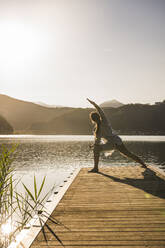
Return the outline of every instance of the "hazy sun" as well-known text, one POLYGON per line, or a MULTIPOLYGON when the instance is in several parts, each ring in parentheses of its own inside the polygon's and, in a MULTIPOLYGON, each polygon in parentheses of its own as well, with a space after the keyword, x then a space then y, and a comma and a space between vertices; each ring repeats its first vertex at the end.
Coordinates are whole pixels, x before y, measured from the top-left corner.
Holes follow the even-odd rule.
POLYGON ((28 61, 32 59, 36 56, 40 43, 40 39, 39 38, 32 28, 33 27, 29 27, 22 23, 16 22, 1 22, 0 25, 0 37, 1 35, 0 44, 0 51, 1 61, 9 67, 7 68, 12 67, 21 66, 22 63, 26 63, 28 61))

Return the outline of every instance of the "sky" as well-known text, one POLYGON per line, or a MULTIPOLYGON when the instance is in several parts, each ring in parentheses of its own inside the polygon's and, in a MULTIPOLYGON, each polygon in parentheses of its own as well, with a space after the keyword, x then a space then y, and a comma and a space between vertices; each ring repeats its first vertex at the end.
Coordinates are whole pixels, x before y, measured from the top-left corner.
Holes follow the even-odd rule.
POLYGON ((86 100, 87 97, 99 103, 109 100, 115 99, 123 103, 152 103, 165 100, 165 4, 165 0, 27 0, 0 0, 0 94, 5 94, 18 99, 35 102, 43 102, 48 104, 78 107, 90 107, 90 105, 86 100))

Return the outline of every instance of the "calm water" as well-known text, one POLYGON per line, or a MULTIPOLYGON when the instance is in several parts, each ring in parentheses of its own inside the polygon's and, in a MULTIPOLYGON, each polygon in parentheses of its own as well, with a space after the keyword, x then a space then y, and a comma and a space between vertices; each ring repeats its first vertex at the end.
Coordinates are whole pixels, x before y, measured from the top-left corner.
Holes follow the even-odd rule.
MULTIPOLYGON (((47 177, 47 188, 51 188, 53 185, 57 186, 61 184, 71 171, 78 167, 92 167, 93 163, 93 155, 92 151, 88 146, 93 143, 93 136, 72 136, 40 135, 0 135, 0 145, 4 144, 8 146, 12 144, 18 144, 15 161, 14 161, 13 165, 16 171, 16 176, 21 177, 27 186, 31 187, 34 174, 36 175, 39 184, 45 174, 47 177)), ((128 148, 130 150, 141 157, 147 164, 159 166, 161 165, 165 165, 165 136, 121 136, 125 144, 128 148)), ((101 155, 100 166, 115 166, 135 164, 133 161, 121 156, 118 152, 114 152, 111 157, 107 157, 103 154, 101 155)))

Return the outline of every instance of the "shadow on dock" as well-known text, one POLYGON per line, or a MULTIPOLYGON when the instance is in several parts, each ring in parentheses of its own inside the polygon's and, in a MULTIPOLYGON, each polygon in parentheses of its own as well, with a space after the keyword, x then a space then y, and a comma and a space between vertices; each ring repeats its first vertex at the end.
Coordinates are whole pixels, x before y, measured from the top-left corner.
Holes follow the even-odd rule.
POLYGON ((151 194, 155 196, 160 198, 165 199, 165 180, 162 179, 158 176, 157 176, 155 172, 148 168, 142 173, 144 177, 145 178, 140 179, 134 178, 129 178, 125 177, 124 179, 120 179, 120 178, 109 175, 102 172, 99 172, 99 174, 113 180, 113 181, 125 184, 130 185, 134 187, 138 188, 144 191, 149 194, 151 194), (148 182, 149 180, 150 182, 150 183, 148 182))

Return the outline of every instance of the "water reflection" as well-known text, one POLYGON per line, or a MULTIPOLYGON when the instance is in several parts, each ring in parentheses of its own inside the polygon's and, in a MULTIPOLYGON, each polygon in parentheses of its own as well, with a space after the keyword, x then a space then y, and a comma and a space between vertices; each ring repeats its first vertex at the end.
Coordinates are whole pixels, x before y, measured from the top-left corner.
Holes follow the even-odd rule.
MULTIPOLYGON (((41 136, 34 136, 34 138, 28 136, 26 137, 9 138, 8 136, 0 139, 0 144, 5 144, 10 147, 11 142, 19 144, 18 146, 15 160, 13 164, 15 168, 19 171, 32 171, 58 169, 69 170, 78 167, 89 167, 93 165, 93 153, 89 146, 94 141, 92 136, 53 136, 46 136, 45 139, 41 136)), ((134 153, 140 156, 147 164, 154 165, 165 165, 165 140, 163 135, 159 137, 160 141, 156 141, 156 139, 148 135, 148 140, 142 136, 128 136, 124 136, 124 142, 128 149, 134 153), (144 141, 133 141, 142 139, 143 137, 144 141), (134 140, 130 141, 130 137, 134 140)), ((114 152, 110 157, 106 157, 103 153, 100 160, 100 165, 105 166, 129 164, 134 164, 133 161, 124 157, 118 152, 114 152)))
POLYGON ((165 152, 164 154, 165 148, 165 142, 151 142, 147 141, 149 142, 128 142, 126 143, 129 149, 138 154, 146 163, 154 165, 164 165, 165 163, 165 152))
MULTIPOLYGON (((92 136, 26 136, 18 136, 12 137, 6 136, 0 137, 0 145, 4 144, 7 146, 11 146, 11 144, 19 144, 16 150, 15 158, 13 165, 16 172, 15 176, 25 183, 28 187, 32 189, 34 174, 37 176, 38 185, 39 185, 46 174, 46 186, 44 189, 44 193, 51 189, 53 186, 58 187, 66 179, 70 172, 79 167, 93 167, 93 152, 89 147, 93 140, 92 136)), ((165 137, 148 136, 148 141, 146 136, 124 136, 123 140, 128 149, 139 156, 149 165, 157 165, 155 166, 165 165, 165 137)), ((122 156, 119 152, 114 152, 109 158, 102 154, 100 160, 100 166, 109 166, 132 165, 136 164, 132 160, 122 156)), ((21 184, 19 186, 21 191, 23 190, 21 184)))

